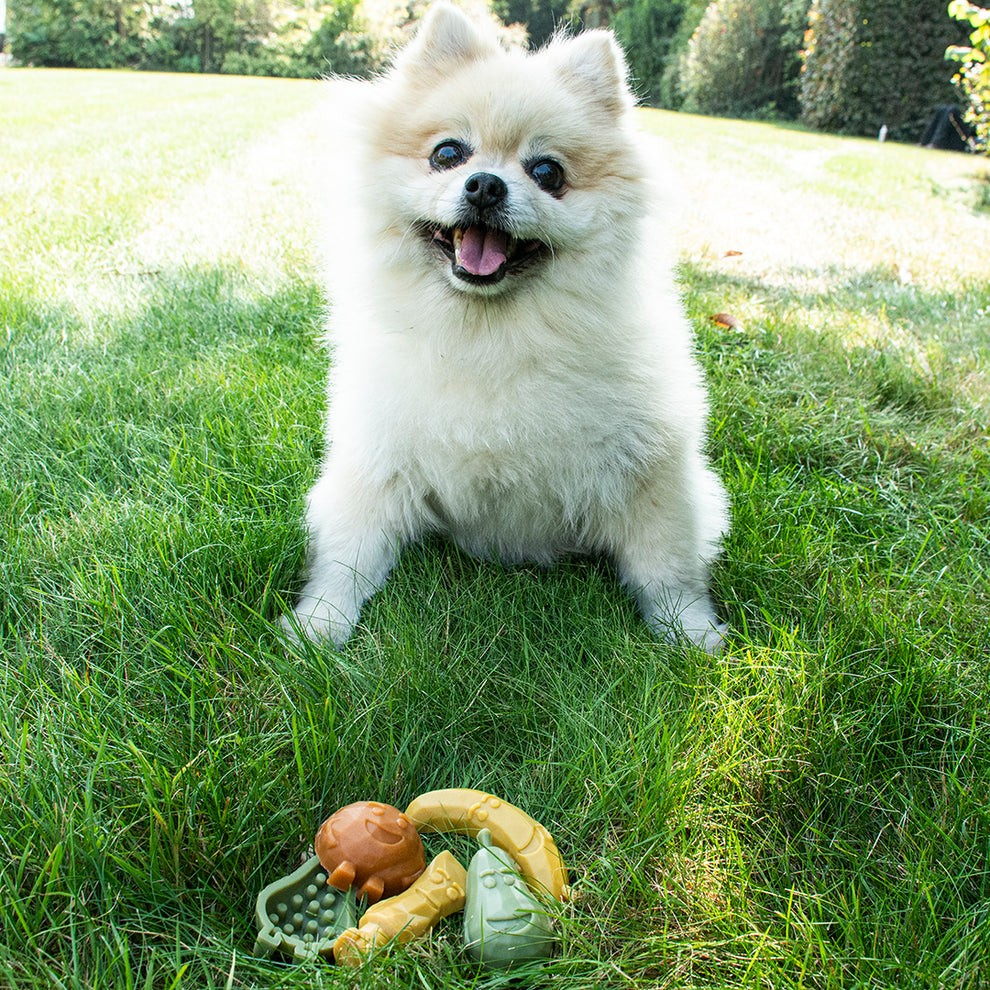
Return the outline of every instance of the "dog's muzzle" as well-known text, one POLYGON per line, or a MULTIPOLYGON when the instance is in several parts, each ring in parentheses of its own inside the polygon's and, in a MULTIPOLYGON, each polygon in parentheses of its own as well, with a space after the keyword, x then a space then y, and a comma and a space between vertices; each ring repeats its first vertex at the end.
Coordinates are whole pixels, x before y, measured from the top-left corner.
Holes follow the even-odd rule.
POLYGON ((519 239, 507 229, 505 217, 508 188, 503 179, 493 173, 479 172, 471 175, 465 182, 463 189, 463 218, 457 226, 448 227, 429 224, 426 231, 432 242, 451 261, 453 274, 462 281, 479 285, 490 285, 501 281, 505 276, 526 266, 541 254, 548 247, 536 239, 519 239))

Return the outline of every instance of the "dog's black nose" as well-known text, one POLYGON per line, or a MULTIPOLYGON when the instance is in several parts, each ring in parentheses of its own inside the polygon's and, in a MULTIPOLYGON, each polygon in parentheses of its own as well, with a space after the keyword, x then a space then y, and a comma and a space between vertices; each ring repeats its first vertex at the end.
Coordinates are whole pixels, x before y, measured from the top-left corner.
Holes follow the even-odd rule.
POLYGON ((472 175, 466 180, 464 188, 465 198, 469 204, 480 210, 495 206, 506 197, 508 190, 504 181, 498 176, 491 173, 481 172, 472 175))

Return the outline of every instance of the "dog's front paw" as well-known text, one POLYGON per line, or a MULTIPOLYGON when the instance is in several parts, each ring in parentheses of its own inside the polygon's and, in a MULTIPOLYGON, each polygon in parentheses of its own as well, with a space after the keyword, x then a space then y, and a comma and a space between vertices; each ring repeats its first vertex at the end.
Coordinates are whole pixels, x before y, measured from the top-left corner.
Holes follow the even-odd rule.
POLYGON ((664 593, 654 594, 642 600, 644 618, 651 630, 660 638, 672 643, 687 641, 714 656, 725 650, 728 625, 718 622, 707 598, 682 605, 680 596, 664 593))
POLYGON ((334 609, 325 601, 303 596, 292 612, 282 617, 281 626, 284 635, 289 642, 296 643, 306 640, 313 642, 329 641, 336 647, 342 646, 350 637, 356 621, 348 618, 340 610, 334 609))
POLYGON ((697 646, 714 656, 720 654, 726 647, 727 643, 728 625, 723 623, 717 623, 712 617, 706 628, 698 628, 690 629, 682 626, 683 635, 697 646))
POLYGON ((686 622, 681 618, 672 620, 668 615, 647 621, 654 634, 672 644, 687 641, 714 656, 720 654, 726 647, 727 625, 716 621, 713 617, 707 619, 704 623, 686 622))

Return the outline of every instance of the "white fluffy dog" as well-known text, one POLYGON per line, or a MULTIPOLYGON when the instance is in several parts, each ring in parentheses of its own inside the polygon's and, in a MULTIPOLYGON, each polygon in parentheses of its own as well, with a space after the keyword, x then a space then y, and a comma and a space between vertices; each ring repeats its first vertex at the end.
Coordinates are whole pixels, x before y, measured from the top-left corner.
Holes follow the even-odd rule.
POLYGON ((285 620, 290 633, 345 642, 366 599, 384 583, 403 546, 432 531, 445 534, 475 556, 546 563, 572 553, 605 554, 655 632, 670 639, 682 635, 711 652, 720 648, 724 629, 716 620, 707 589, 708 569, 728 520, 725 493, 702 456, 707 400, 668 260, 657 245, 667 234, 654 206, 646 159, 637 145, 623 55, 608 32, 594 31, 555 41, 537 53, 502 49, 494 33, 449 5, 436 5, 386 76, 372 83, 350 84, 353 132, 341 147, 352 178, 335 177, 329 284, 333 354, 325 463, 307 503, 312 563, 294 615, 285 620))

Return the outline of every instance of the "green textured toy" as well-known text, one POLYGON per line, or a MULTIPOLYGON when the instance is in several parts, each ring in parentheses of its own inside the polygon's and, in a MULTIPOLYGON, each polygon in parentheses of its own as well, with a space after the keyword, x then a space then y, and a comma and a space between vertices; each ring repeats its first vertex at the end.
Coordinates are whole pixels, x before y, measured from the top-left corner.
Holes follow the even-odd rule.
POLYGON ((254 948, 255 957, 273 956, 276 952, 291 956, 297 961, 323 956, 332 960, 334 942, 340 933, 354 924, 357 915, 354 891, 342 892, 329 885, 327 874, 318 857, 314 856, 292 874, 266 886, 258 896, 256 903, 256 918, 259 929, 254 948))

